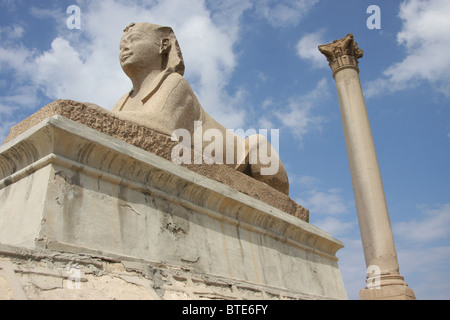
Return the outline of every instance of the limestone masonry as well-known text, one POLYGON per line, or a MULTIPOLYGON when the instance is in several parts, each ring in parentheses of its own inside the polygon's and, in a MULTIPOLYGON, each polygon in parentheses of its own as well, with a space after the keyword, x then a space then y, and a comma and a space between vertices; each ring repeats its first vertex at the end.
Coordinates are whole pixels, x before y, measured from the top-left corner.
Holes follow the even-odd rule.
POLYGON ((0 299, 338 299, 347 299, 336 253, 344 244, 309 223, 309 211, 289 198, 289 181, 283 165, 275 149, 262 134, 243 138, 233 133, 231 141, 221 141, 214 153, 219 160, 210 165, 202 155, 209 145, 202 140, 199 150, 190 144, 186 150, 194 157, 200 155, 200 163, 173 163, 172 152, 181 141, 186 144, 183 133, 195 134, 195 123, 223 137, 229 132, 203 109, 190 86, 183 77, 184 65, 180 47, 171 28, 145 23, 132 23, 125 28, 120 44, 120 65, 132 82, 132 90, 124 95, 110 111, 96 105, 68 100, 56 100, 13 127, 0 149, 0 299))
MULTIPOLYGON (((82 103, 70 100, 57 100, 43 108, 28 118, 11 128, 10 133, 5 140, 5 143, 16 137, 21 133, 37 124, 45 119, 54 115, 59 115, 121 140, 166 159, 171 161, 171 150, 178 143, 171 140, 170 136, 161 134, 149 128, 128 120, 123 120, 113 113, 96 105, 88 103, 82 103)), ((309 211, 298 204, 289 197, 264 183, 257 181, 243 173, 232 169, 225 165, 215 164, 209 165, 181 164, 189 169, 211 179, 221 182, 237 190, 308 222, 309 218, 309 211)), ((276 176, 272 183, 277 184, 276 176)))
MULTIPOLYGON (((156 270, 167 282, 159 297, 178 298, 179 286, 187 286, 186 292, 209 292, 213 295, 251 298, 256 296, 249 293, 260 292, 261 297, 286 297, 308 299, 347 299, 335 253, 344 245, 328 234, 296 217, 222 183, 215 181, 154 154, 59 115, 55 115, 40 122, 0 147, 0 243, 10 248, 2 254, 2 266, 0 285, 15 298, 46 298, 47 291, 39 293, 43 284, 56 277, 51 274, 60 274, 57 284, 64 280, 62 270, 78 263, 78 258, 62 266, 51 258, 66 253, 76 254, 105 262, 104 268, 82 277, 80 287, 85 289, 105 286, 104 280, 112 278, 109 290, 114 293, 127 274, 122 267, 129 262, 139 262, 142 269, 156 270), (39 283, 30 282, 28 274, 40 274, 39 283), (206 286, 206 291, 194 289, 195 285, 206 286), (201 283, 197 281, 198 277, 211 280, 201 283), (216 284, 225 283, 219 292, 216 284), (108 264, 111 258, 120 264, 108 264), (170 283, 178 288, 169 289, 170 283), (241 287, 254 289, 241 291, 241 287)), ((69 298, 89 298, 94 292, 79 291, 66 287, 54 287, 69 298)), ((137 281, 151 287, 149 296, 161 283, 154 284, 149 274, 137 272, 137 281)), ((109 294, 117 298, 135 297, 135 293, 117 295, 109 294)), ((259 182, 248 177, 254 185, 259 182)), ((185 296, 198 297, 197 293, 185 296)))

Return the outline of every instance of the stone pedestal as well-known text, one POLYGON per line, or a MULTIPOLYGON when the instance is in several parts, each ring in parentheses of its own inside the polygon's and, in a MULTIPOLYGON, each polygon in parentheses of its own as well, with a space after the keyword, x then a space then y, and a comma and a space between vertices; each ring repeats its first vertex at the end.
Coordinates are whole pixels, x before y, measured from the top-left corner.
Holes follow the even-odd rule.
MULTIPOLYGON (((72 265, 78 262, 87 266, 86 259, 102 261, 103 271, 82 276, 81 288, 106 288, 107 284, 99 276, 116 277, 119 269, 104 264, 121 264, 123 271, 139 270, 140 278, 132 283, 140 283, 147 293, 144 297, 172 299, 201 297, 201 292, 209 292, 205 298, 258 298, 253 293, 260 292, 259 298, 326 299, 347 299, 335 253, 344 245, 328 234, 299 218, 222 183, 211 179, 123 141, 58 115, 54 115, 35 124, 0 147, 0 244, 9 249, 0 250, 0 286, 17 293, 16 298, 34 297, 25 277, 16 275, 33 274, 33 266, 17 265, 17 256, 24 261, 45 259, 50 260, 63 254, 72 256, 64 261, 72 265), (155 280, 151 275, 165 273, 165 280, 155 280), (181 290, 173 283, 177 283, 185 289, 181 290)), ((43 289, 41 298, 87 298, 90 291, 68 291, 58 286, 53 296, 43 289)), ((48 263, 39 266, 42 275, 58 273, 61 277, 62 266, 50 272, 48 263)), ((129 279, 131 274, 119 273, 122 280, 129 279)), ((120 281, 110 281, 112 287, 120 285, 120 281)), ((45 287, 45 280, 38 282, 45 287)), ((103 290, 97 290, 100 298, 103 290)), ((119 295, 115 298, 131 297, 119 295)))

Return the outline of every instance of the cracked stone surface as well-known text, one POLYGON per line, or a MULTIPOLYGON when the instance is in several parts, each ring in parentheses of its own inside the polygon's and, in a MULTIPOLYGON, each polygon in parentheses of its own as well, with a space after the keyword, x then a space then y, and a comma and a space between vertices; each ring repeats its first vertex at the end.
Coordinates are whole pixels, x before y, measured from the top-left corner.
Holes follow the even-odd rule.
POLYGON ((259 285, 226 279, 211 275, 199 274, 188 269, 174 268, 172 266, 140 261, 122 260, 105 256, 97 256, 82 254, 76 254, 45 250, 28 250, 15 247, 0 245, 0 300, 18 299, 23 300, 61 300, 82 299, 123 300, 127 299, 140 300, 168 300, 191 299, 199 300, 222 299, 228 300, 241 299, 247 299, 256 300, 267 299, 308 300, 321 298, 278 288, 263 287, 259 285))
MULTIPOLYGON (((170 137, 159 133, 136 123, 121 119, 111 112, 93 104, 77 102, 72 100, 56 100, 21 122, 12 128, 4 143, 11 140, 48 117, 59 115, 121 140, 171 161, 171 150, 178 142, 171 141, 170 137)), ((205 165, 187 164, 181 164, 186 168, 213 180, 223 183, 241 192, 264 202, 276 208, 308 222, 309 218, 309 210, 297 203, 287 195, 247 175, 220 164, 205 165)), ((86 150, 86 154, 90 151, 86 150)))
MULTIPOLYGON (((0 244, 17 247, 1 255, 0 282, 4 299, 57 299, 62 297, 88 299, 99 297, 106 299, 126 299, 135 297, 137 293, 144 299, 196 299, 288 297, 302 299, 345 299, 346 295, 335 253, 344 245, 318 228, 228 185, 206 177, 149 152, 56 113, 53 117, 44 116, 42 120, 0 148, 0 244)), ((257 190, 267 187, 248 177, 257 190)), ((246 180, 238 180, 243 188, 246 180)))

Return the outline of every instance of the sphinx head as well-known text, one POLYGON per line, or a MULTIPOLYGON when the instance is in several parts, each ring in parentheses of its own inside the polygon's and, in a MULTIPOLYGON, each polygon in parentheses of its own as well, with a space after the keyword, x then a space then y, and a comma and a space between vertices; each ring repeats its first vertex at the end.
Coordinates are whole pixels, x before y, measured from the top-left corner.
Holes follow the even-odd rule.
POLYGON ((125 28, 120 44, 120 52, 119 57, 121 65, 124 71, 130 78, 136 73, 151 72, 157 70, 166 73, 179 72, 182 76, 184 73, 184 64, 182 55, 176 38, 173 31, 170 27, 166 27, 147 23, 132 23, 125 28))

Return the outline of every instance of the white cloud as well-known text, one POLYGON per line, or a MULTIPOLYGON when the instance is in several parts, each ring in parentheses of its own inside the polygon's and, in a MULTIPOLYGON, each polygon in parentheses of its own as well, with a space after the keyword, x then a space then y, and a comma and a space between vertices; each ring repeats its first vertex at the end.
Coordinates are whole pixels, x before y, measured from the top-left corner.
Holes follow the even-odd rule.
POLYGON ((339 239, 344 243, 345 247, 339 250, 337 253, 339 267, 341 271, 348 297, 351 300, 360 300, 359 294, 360 290, 364 288, 366 284, 366 268, 361 238, 354 238, 340 237, 339 239))
POLYGON ((266 81, 270 78, 262 72, 260 71, 258 71, 257 74, 258 79, 263 83, 268 82, 266 81))
POLYGON ((341 190, 337 188, 333 188, 324 192, 324 191, 311 190, 307 192, 308 194, 307 198, 300 199, 296 202, 300 203, 311 211, 315 214, 328 215, 334 215, 347 213, 349 209, 349 205, 343 198, 341 194, 341 190))
POLYGON ((25 31, 23 27, 17 24, 15 24, 11 26, 0 27, 0 39, 4 40, 7 39, 11 39, 15 40, 20 39, 23 35, 25 31))
POLYGON ((30 8, 30 12, 32 16, 42 19, 49 19, 47 18, 58 20, 64 19, 65 21, 65 16, 60 13, 64 12, 59 7, 49 8, 51 7, 44 8, 34 7, 34 6, 30 8))
POLYGON ((271 129, 275 129, 276 126, 275 125, 272 121, 265 116, 263 116, 258 119, 258 127, 261 129, 265 129, 269 130, 271 129))
POLYGON ((225 88, 236 65, 236 59, 233 50, 233 46, 238 39, 234 36, 221 31, 220 28, 215 27, 213 22, 208 16, 194 16, 190 19, 187 19, 182 27, 180 27, 180 43, 186 63, 186 76, 195 87, 200 101, 207 111, 214 117, 221 120, 224 125, 231 128, 242 127, 244 124, 243 119, 245 115, 244 111, 238 107, 242 102, 240 92, 236 92, 235 95, 230 95, 225 88))
MULTIPOLYGON (((0 48, 0 73, 14 75, 12 79, 4 80, 0 81, 0 90, 2 94, 0 97, 0 142, 3 141, 11 126, 17 122, 14 120, 15 116, 23 110, 31 109, 35 107, 38 100, 36 87, 30 84, 30 74, 35 71, 33 67, 34 52, 22 46, 13 43, 11 38, 6 41, 2 41, 0 48)), ((20 32, 18 30, 16 37, 20 32)))
POLYGON ((435 208, 426 207, 422 208, 423 219, 419 220, 416 219, 405 222, 400 222, 393 225, 393 229, 398 236, 408 241, 413 241, 417 243, 426 243, 440 239, 445 239, 449 237, 450 223, 450 203, 440 205, 435 208))
POLYGON ((255 124, 258 128, 265 129, 274 129, 279 127, 279 126, 276 122, 271 115, 272 113, 271 109, 276 108, 277 104, 276 103, 272 97, 267 97, 261 104, 258 108, 259 112, 256 123, 255 124), (265 114, 268 112, 270 114, 265 114))
POLYGON ((9 11, 13 11, 17 10, 17 5, 19 1, 20 0, 0 0, 0 6, 4 8, 9 11))
POLYGON ((450 2, 447 0, 413 0, 401 2, 399 16, 403 22, 401 31, 397 35, 397 42, 407 49, 407 56, 400 62, 394 64, 384 71, 383 76, 369 83, 365 92, 367 97, 373 96, 383 92, 393 92, 416 86, 422 81, 427 81, 433 84, 437 89, 450 97, 450 57, 447 52, 450 52, 450 33, 446 30, 450 30, 450 2))
MULTIPOLYGON (((416 245, 411 247, 411 243, 416 243, 416 241, 407 240, 404 244, 396 237, 396 246, 401 275, 405 277, 405 280, 412 289, 419 300, 424 298, 432 300, 446 300, 450 299, 450 273, 448 267, 450 260, 450 247, 445 245, 433 247, 421 247, 416 245)), ((343 241, 345 247, 337 252, 339 266, 342 274, 349 299, 359 300, 359 291, 365 287, 365 268, 364 253, 359 235, 355 232, 353 235, 345 236, 339 236, 339 240, 343 241)), ((398 236, 395 232, 394 236, 398 236)))
POLYGON ((322 222, 332 222, 336 215, 348 213, 352 202, 345 200, 342 194, 342 190, 338 188, 330 188, 325 191, 323 191, 321 180, 313 176, 304 175, 297 178, 296 182, 303 191, 303 195, 299 198, 296 201, 306 207, 315 215, 327 216, 328 215, 333 216, 332 219, 327 219, 331 217, 326 217, 327 220, 322 222))
POLYGON ((450 272, 448 267, 450 264, 450 246, 445 246, 427 247, 421 248, 417 246, 412 246, 398 247, 398 257, 400 268, 400 272, 405 278, 405 280, 414 291, 416 296, 419 300, 423 299, 434 300, 450 300, 450 272))
POLYGON ((0 72, 14 72, 15 77, 14 81, 22 81, 29 78, 32 70, 31 64, 33 59, 34 54, 32 50, 25 48, 20 45, 13 45, 9 43, 5 44, 2 43, 3 46, 0 46, 0 72))
POLYGON ((336 217, 328 216, 326 217, 321 219, 317 219, 314 221, 314 225, 323 230, 329 233, 334 237, 337 237, 342 235, 346 235, 349 231, 353 230, 356 225, 356 221, 352 221, 348 222, 342 221, 342 219, 337 219, 336 217))
MULTIPOLYGON (((81 8, 81 30, 57 29, 58 35, 52 42, 50 51, 36 53, 17 44, 7 47, 0 43, 0 70, 7 68, 22 76, 16 80, 18 87, 29 81, 51 99, 62 98, 95 103, 109 110, 119 98, 131 88, 131 83, 122 71, 118 59, 119 43, 123 28, 131 22, 147 22, 172 26, 177 36, 186 64, 186 77, 193 87, 203 107, 214 117, 227 127, 244 127, 246 113, 244 107, 245 95, 241 89, 229 94, 225 89, 236 66, 234 46, 239 40, 239 22, 243 12, 251 7, 250 1, 231 1, 224 4, 214 4, 207 8, 205 2, 201 0, 190 1, 189 5, 180 5, 179 1, 170 0, 160 1, 141 1, 132 4, 118 0, 107 0, 103 1, 78 1, 81 8)), ((65 26, 66 13, 51 8, 47 9, 31 8, 31 13, 36 17, 55 20, 57 24, 65 26)))
POLYGON ((287 107, 283 108, 279 111, 274 112, 274 114, 280 121, 282 125, 290 130, 295 138, 301 141, 306 134, 313 130, 319 129, 325 120, 322 116, 315 115, 313 112, 317 105, 322 102, 324 98, 328 96, 329 91, 326 78, 324 78, 319 81, 314 89, 310 92, 302 96, 291 97, 288 102, 287 107))
POLYGON ((393 223, 392 227, 395 238, 400 268, 400 273, 405 276, 405 280, 414 291, 418 299, 433 299, 448 300, 450 297, 450 273, 448 267, 450 260, 450 247, 448 244, 450 225, 450 203, 446 203, 433 206, 423 205, 417 206, 422 214, 419 218, 401 222, 393 223), (411 242, 415 245, 411 247, 411 242))
POLYGON ((273 107, 275 104, 275 102, 272 97, 269 97, 265 99, 262 104, 261 107, 263 110, 267 110, 269 108, 273 107))
MULTIPOLYGON (((16 124, 16 122, 10 121, 0 121, 0 145, 2 144, 9 132, 12 126, 16 124)), ((0 115, 2 106, 0 104, 0 115)))
POLYGON ((51 49, 35 59, 36 72, 33 76, 34 82, 41 87, 49 98, 56 99, 59 97, 72 98, 80 96, 80 89, 90 89, 86 84, 89 80, 88 74, 85 73, 85 69, 79 53, 72 47, 68 41, 62 38, 56 38, 51 44, 51 49))
POLYGON ((4 105, 12 105, 25 108, 32 108, 33 104, 37 102, 36 95, 36 88, 29 86, 23 86, 16 89, 15 94, 7 95, 0 97, 0 103, 4 105))
POLYGON ((311 176, 307 176, 303 175, 305 176, 301 176, 298 181, 302 187, 310 189, 313 188, 317 187, 320 183, 320 181, 318 178, 311 176))
POLYGON ((261 16, 268 20, 269 23, 274 27, 287 27, 296 26, 301 20, 319 0, 262 0, 257 2, 257 10, 261 16))
MULTIPOLYGON (((95 103, 110 110, 120 96, 130 89, 131 83, 121 70, 118 60, 118 46, 123 28, 132 21, 139 22, 144 21, 171 26, 177 35, 186 64, 186 78, 191 84, 205 110, 227 127, 232 128, 240 128, 245 127, 249 110, 244 89, 239 89, 231 92, 226 89, 237 63, 234 47, 240 39, 240 22, 243 13, 253 7, 253 3, 249 0, 206 3, 202 0, 192 0, 188 6, 181 6, 177 0, 155 1, 140 1, 132 4, 119 0, 91 1, 78 1, 81 10, 81 30, 68 31, 64 26, 68 15, 59 8, 51 7, 44 9, 32 7, 31 12, 33 16, 44 19, 53 19, 58 26, 57 30, 58 36, 52 41, 50 50, 39 53, 23 47, 18 43, 11 46, 0 45, 0 69, 5 65, 18 76, 15 80, 17 88, 31 83, 35 89, 33 93, 37 95, 37 88, 51 99, 70 99, 95 103)), ((322 119, 311 112, 318 94, 313 92, 306 96, 290 98, 285 113, 277 112, 277 119, 281 121, 282 125, 293 130, 295 136, 299 139, 311 129, 320 125, 322 119)), ((283 8, 290 8, 291 16, 285 16, 284 24, 297 23, 317 1, 301 1, 281 2, 267 1, 261 6, 255 3, 256 10, 262 8, 265 15, 270 21, 280 23, 282 19, 277 13, 285 12, 283 8)), ((273 126, 273 121, 261 120, 260 124, 273 126)), ((325 88, 325 82, 321 81, 318 86, 325 88)), ((17 28, 17 35, 22 35, 17 28)), ((13 91, 11 96, 18 95, 13 91)), ((34 105, 36 109, 42 106, 34 105)))
POLYGON ((303 36, 298 42, 296 46, 297 54, 299 57, 310 62, 313 68, 327 68, 328 64, 326 58, 322 55, 318 49, 318 46, 327 43, 323 39, 324 28, 320 30, 313 33, 308 33, 303 36))

